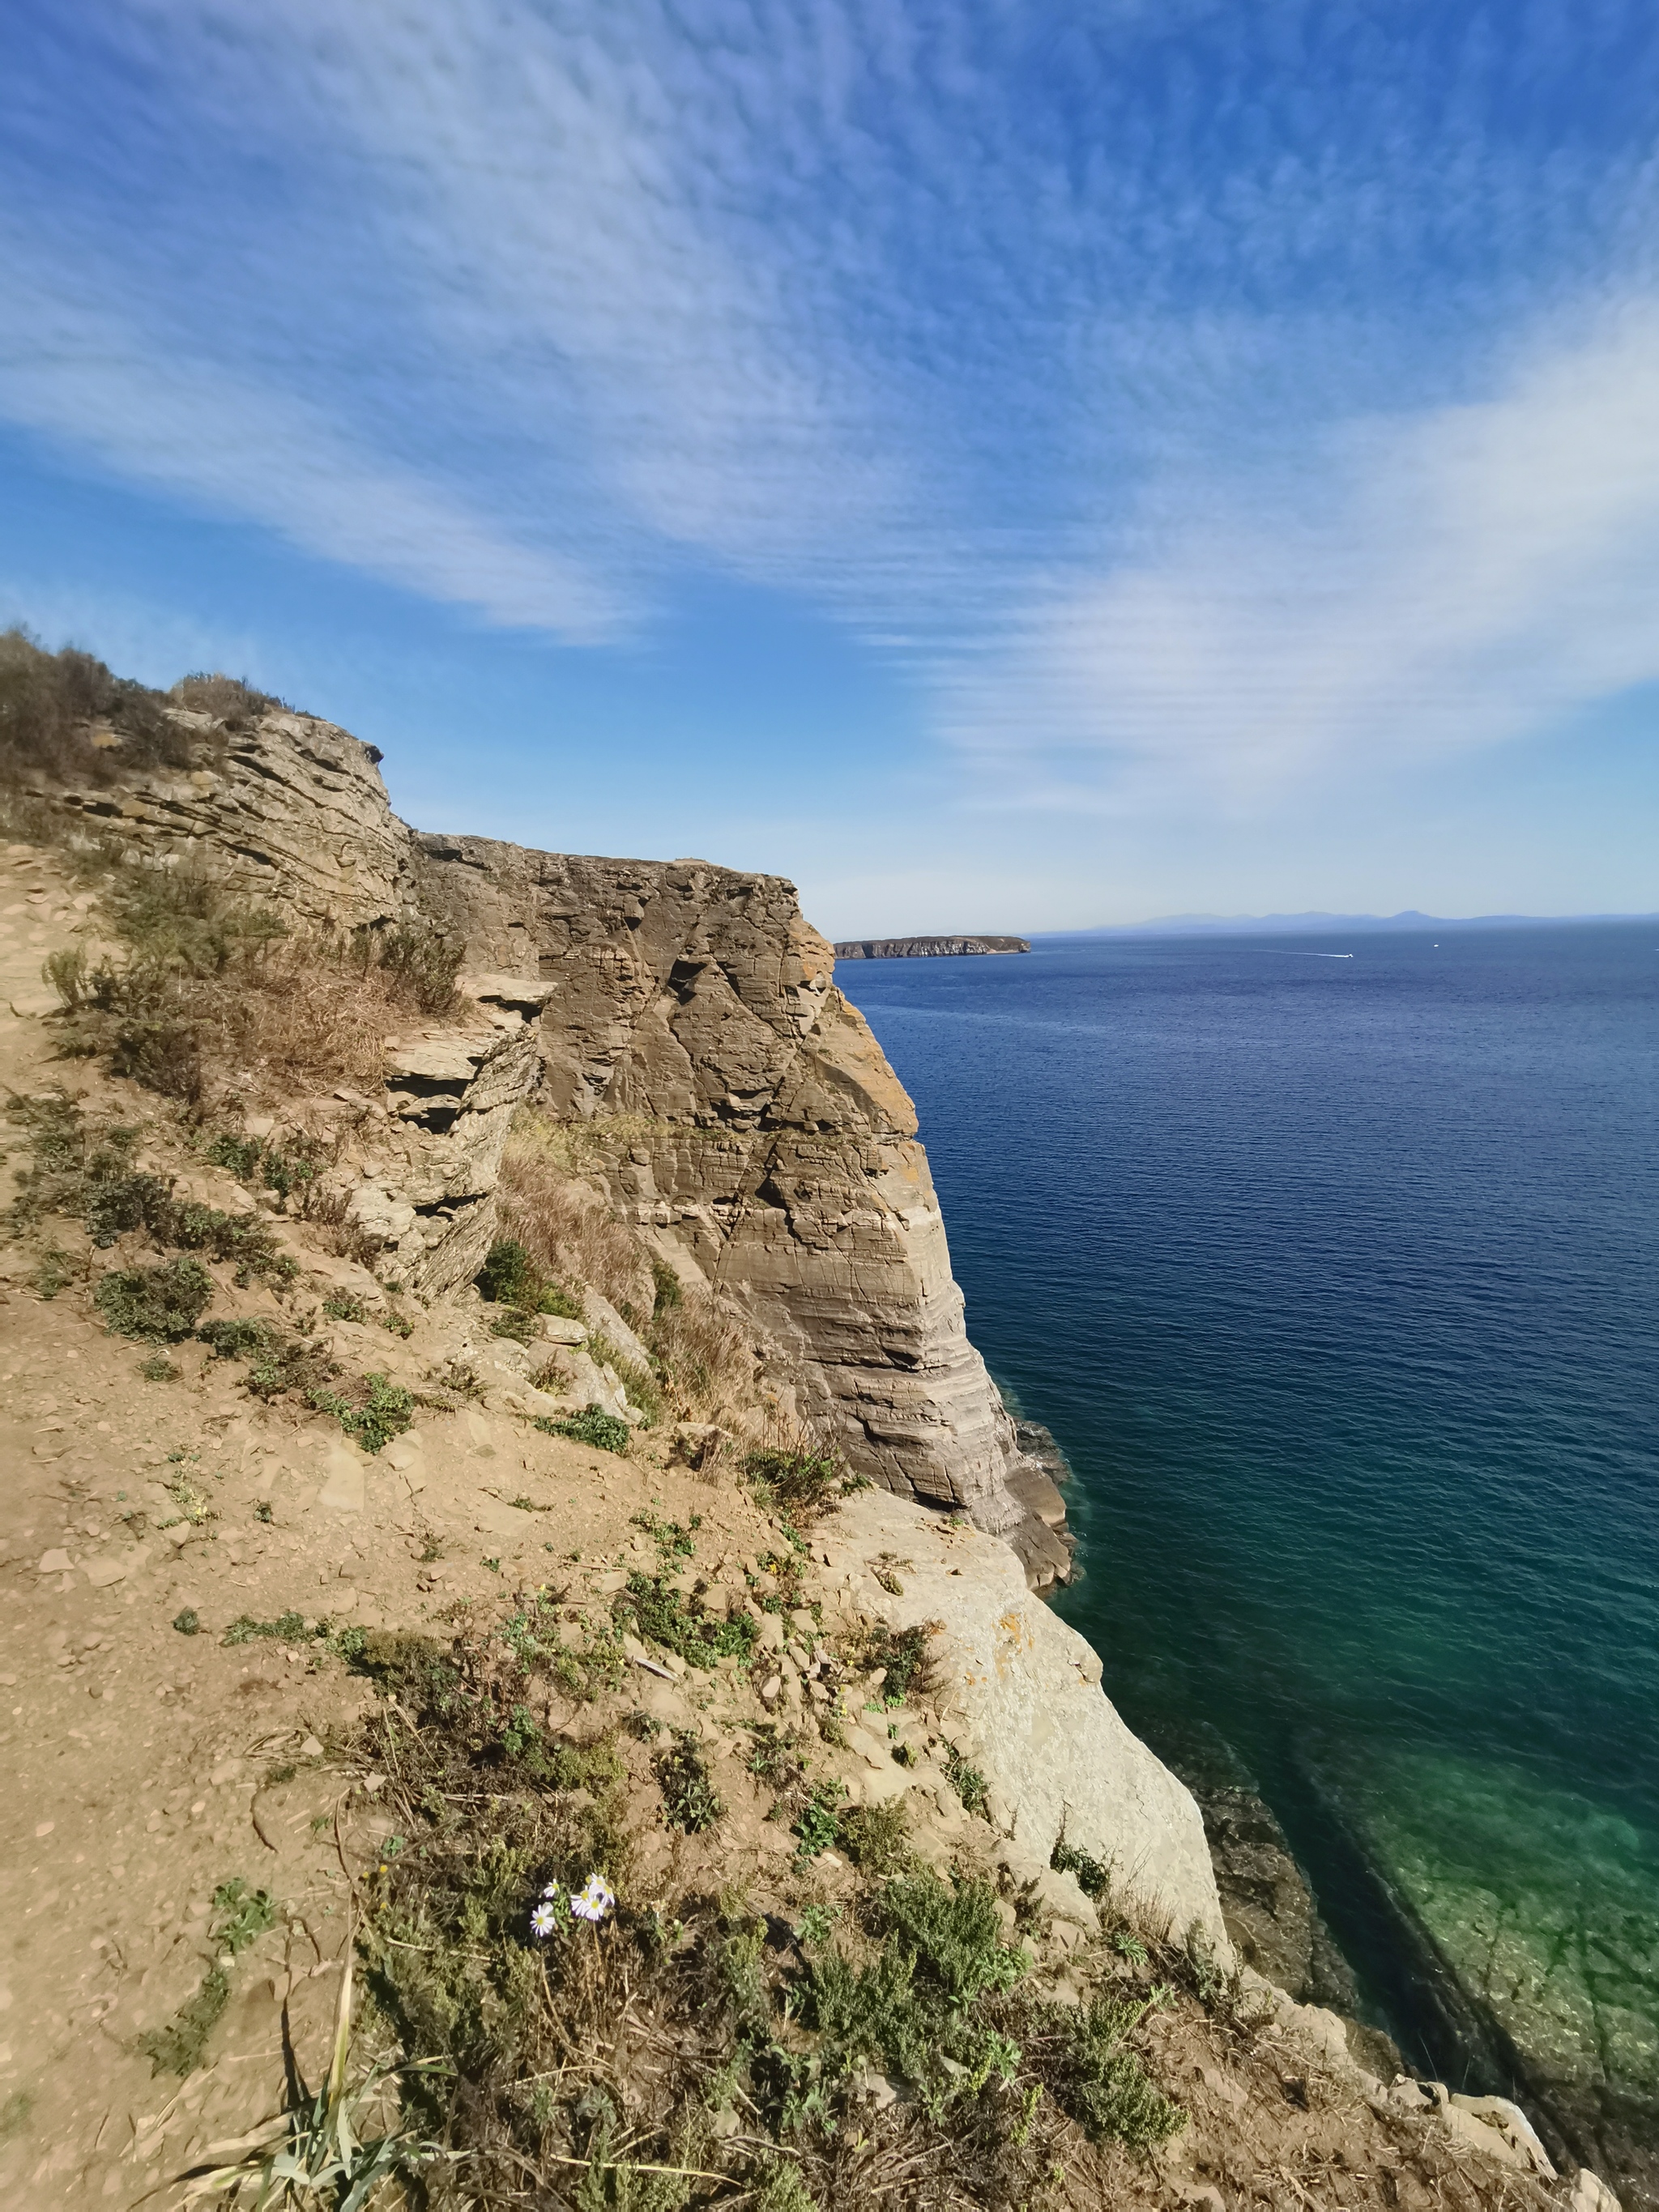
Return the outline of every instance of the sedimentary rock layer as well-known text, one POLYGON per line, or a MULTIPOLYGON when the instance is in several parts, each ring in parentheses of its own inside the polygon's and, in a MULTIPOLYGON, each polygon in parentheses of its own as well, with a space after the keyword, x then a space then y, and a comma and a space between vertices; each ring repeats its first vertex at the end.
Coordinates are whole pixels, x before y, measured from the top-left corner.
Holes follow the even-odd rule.
POLYGON ((1054 1492, 1023 1461, 1011 1420, 970 1340, 913 1107, 860 1015, 834 986, 832 950, 801 915, 794 888, 783 880, 690 860, 659 862, 541 854, 491 840, 414 833, 392 815, 373 750, 330 724, 283 711, 227 739, 217 768, 58 797, 100 830, 160 852, 205 848, 237 887, 313 929, 374 928, 420 913, 465 943, 466 966, 490 981, 477 994, 477 1035, 399 1038, 389 1083, 400 1126, 417 1146, 404 1182, 362 1192, 356 1210, 424 1288, 441 1291, 467 1277, 488 1240, 495 1176, 510 1110, 529 1091, 552 1118, 589 1126, 589 1171, 673 1264, 696 1272, 742 1310, 792 1385, 799 1413, 834 1434, 855 1465, 891 1490, 969 1513, 979 1526, 1009 1537, 1038 1585, 1068 1572, 1069 1554, 1052 1528, 1054 1492))

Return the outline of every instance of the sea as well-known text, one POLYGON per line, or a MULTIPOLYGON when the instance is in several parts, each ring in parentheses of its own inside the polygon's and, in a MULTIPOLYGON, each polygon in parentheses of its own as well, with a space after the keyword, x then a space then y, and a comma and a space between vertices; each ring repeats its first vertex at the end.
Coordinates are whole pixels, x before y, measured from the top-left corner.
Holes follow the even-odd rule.
POLYGON ((1659 921, 1278 936, 1046 938, 1027 956, 872 962, 838 971, 917 1103, 974 1340, 1014 1407, 1052 1428, 1074 1471, 1067 1501, 1083 1574, 1057 1606, 1102 1654, 1108 1692, 1129 1724, 1187 1771, 1197 1759, 1245 1776, 1276 1814, 1361 1984, 1363 2006, 1419 2064, 1468 2068, 1400 1962, 1403 1914, 1500 2027, 1500 2044, 1559 2083, 1659 2120, 1659 921))

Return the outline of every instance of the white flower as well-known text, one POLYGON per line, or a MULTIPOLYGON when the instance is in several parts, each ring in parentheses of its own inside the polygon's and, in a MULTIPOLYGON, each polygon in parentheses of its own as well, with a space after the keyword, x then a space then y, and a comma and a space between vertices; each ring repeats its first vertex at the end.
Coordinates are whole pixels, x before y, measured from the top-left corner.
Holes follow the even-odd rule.
POLYGON ((534 1907, 530 1915, 530 1925, 532 1932, 538 1939, 545 1940, 553 1933, 557 1923, 557 1911, 551 1903, 543 1902, 534 1907))
POLYGON ((572 1912, 592 1923, 598 1923, 612 1910, 616 1903, 615 1893, 599 1873, 591 1874, 581 1893, 571 1899, 570 1908, 572 1912))
POLYGON ((543 1889, 542 1895, 543 1899, 548 1900, 557 1900, 562 1893, 559 1886, 550 1883, 543 1889))

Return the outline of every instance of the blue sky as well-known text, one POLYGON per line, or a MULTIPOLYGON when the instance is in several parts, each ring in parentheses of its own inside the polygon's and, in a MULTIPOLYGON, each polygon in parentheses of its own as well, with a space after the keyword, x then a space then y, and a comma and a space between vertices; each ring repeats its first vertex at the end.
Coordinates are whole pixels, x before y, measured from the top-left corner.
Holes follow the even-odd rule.
POLYGON ((1659 898, 1659 17, 1635 0, 1503 0, 1502 6, 1255 0, 14 0, 0 39, 0 613, 155 682, 222 665, 380 744, 395 803, 410 820, 569 849, 708 857, 790 874, 827 930, 1066 927, 1187 910, 1649 911, 1659 898))

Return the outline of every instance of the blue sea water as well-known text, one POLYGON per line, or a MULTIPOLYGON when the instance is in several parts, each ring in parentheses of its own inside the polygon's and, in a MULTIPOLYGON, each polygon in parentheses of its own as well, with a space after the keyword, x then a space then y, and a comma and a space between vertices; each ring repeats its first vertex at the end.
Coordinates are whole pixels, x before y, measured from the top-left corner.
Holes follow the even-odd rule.
POLYGON ((1132 1726, 1172 1753, 1217 1731, 1273 1803, 1382 2013, 1410 2037, 1352 1878, 1354 1839, 1523 2043, 1565 2074, 1644 2084, 1659 2071, 1659 924, 1583 925, 1376 936, 1041 940, 1029 957, 848 964, 839 972, 918 1104, 975 1341, 1023 1410, 1053 1427, 1076 1471, 1069 1505, 1086 1575, 1059 1603, 1103 1656, 1108 1690, 1132 1726))

